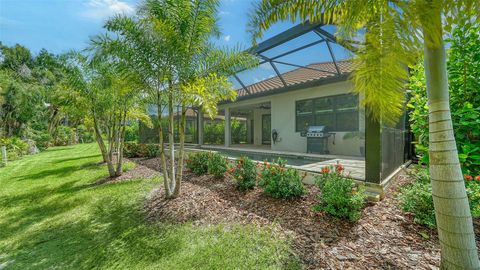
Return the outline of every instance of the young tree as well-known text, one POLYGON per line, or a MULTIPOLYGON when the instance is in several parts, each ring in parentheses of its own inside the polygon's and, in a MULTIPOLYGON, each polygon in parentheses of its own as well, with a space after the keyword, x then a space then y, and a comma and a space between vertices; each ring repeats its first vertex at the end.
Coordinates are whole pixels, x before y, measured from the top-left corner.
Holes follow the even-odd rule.
POLYGON ((95 138, 98 144, 102 154, 104 162, 106 162, 110 177, 116 177, 121 175, 123 171, 123 150, 125 134, 125 128, 127 121, 132 120, 132 116, 138 116, 139 114, 137 98, 139 94, 134 76, 127 77, 118 75, 114 65, 106 59, 102 57, 89 58, 77 52, 72 52, 66 65, 69 87, 74 91, 76 91, 83 97, 77 101, 77 106, 84 109, 88 113, 92 120, 95 133, 95 138))
POLYGON ((287 19, 328 23, 335 23, 338 27, 338 36, 344 42, 359 34, 359 29, 366 29, 363 45, 358 48, 356 61, 358 65, 352 76, 356 92, 363 94, 365 98, 363 104, 371 108, 372 116, 381 121, 392 124, 396 122, 400 114, 404 101, 403 85, 408 78, 407 65, 414 63, 423 50, 428 97, 429 117, 429 149, 431 182, 440 244, 442 252, 441 265, 442 269, 480 269, 474 231, 456 146, 450 114, 445 49, 443 38, 445 29, 456 23, 457 14, 461 12, 470 16, 472 20, 480 20, 480 2, 472 0, 456 1, 450 0, 379 1, 357 0, 348 1, 308 0, 303 1, 285 0, 265 0, 257 5, 250 22, 251 31, 255 40, 274 22, 287 19))
POLYGON ((96 37, 93 42, 94 46, 123 60, 122 67, 138 74, 142 79, 143 87, 149 99, 157 105, 157 124, 159 135, 161 168, 164 179, 164 184, 167 198, 174 198, 180 194, 184 154, 185 122, 185 114, 188 107, 195 106, 201 106, 212 115, 216 112, 216 103, 220 100, 234 97, 231 84, 227 82, 226 75, 232 73, 234 69, 252 65, 252 57, 238 49, 230 50, 217 50, 209 41, 219 33, 216 16, 219 2, 215 0, 204 1, 198 0, 181 0, 177 1, 157 0, 146 0, 141 6, 136 17, 115 16, 106 23, 106 29, 116 34, 115 38, 108 35, 96 37), (180 147, 177 155, 175 155, 174 130, 174 106, 181 106, 182 116, 180 122, 180 147), (168 112, 168 146, 170 161, 167 165, 162 122, 164 108, 168 112), (175 156, 178 161, 175 165, 175 156))

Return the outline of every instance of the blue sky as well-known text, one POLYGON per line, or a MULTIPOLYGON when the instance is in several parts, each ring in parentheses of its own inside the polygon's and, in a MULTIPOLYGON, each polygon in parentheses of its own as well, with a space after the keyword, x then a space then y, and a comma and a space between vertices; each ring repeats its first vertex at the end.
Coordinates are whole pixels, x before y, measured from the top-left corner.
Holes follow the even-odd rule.
MULTIPOLYGON (((73 49, 82 49, 86 47, 90 37, 101 32, 103 24, 108 17, 118 13, 133 14, 137 5, 142 0, 0 0, 0 42, 10 46, 18 43, 28 47, 35 55, 42 48, 57 54, 73 49)), ((220 26, 224 34, 215 42, 220 46, 225 46, 229 47, 238 45, 246 49, 251 46, 250 38, 246 30, 248 19, 248 13, 253 7, 253 3, 261 0, 221 0, 221 5, 219 11, 220 26)), ((323 43, 279 59, 281 61, 302 65, 306 65, 316 62, 331 61, 326 45, 323 43)), ((274 76, 275 72, 268 63, 257 68, 237 74, 246 85, 260 81, 274 76)), ((267 57, 277 53, 300 46, 318 39, 314 33, 308 33, 303 36, 288 42, 282 46, 265 53, 267 57)), ((264 39, 279 33, 295 25, 290 22, 282 22, 274 25, 265 34, 264 39)), ((334 45, 334 50, 338 60, 347 57, 346 51, 334 45)), ((293 69, 295 67, 277 64, 277 68, 283 73, 293 69)), ((236 80, 232 80, 236 88, 241 87, 236 80)))
MULTIPOLYGON (((0 0, 0 41, 8 45, 19 43, 29 48, 35 53, 44 48, 55 53, 61 53, 73 49, 80 49, 85 47, 90 36, 94 35, 102 31, 103 22, 111 15, 121 12, 129 14, 133 13, 136 6, 140 1, 136 0, 0 0)), ((250 46, 249 36, 246 32, 247 16, 254 0, 222 0, 219 15, 223 36, 218 40, 218 44, 227 46, 240 44, 246 48, 250 46)), ((291 23, 281 23, 269 31, 270 36, 292 25, 291 23)))

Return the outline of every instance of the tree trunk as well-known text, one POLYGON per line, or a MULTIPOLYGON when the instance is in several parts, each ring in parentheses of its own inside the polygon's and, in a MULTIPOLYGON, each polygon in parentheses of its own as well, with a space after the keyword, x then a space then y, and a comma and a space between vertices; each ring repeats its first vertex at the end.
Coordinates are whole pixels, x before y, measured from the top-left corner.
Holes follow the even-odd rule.
POLYGON ((116 176, 120 176, 123 172, 123 154, 124 142, 125 134, 126 122, 127 108, 124 108, 123 116, 121 122, 119 133, 119 139, 117 153, 117 161, 116 176))
POLYGON ((181 118, 179 128, 179 154, 176 180, 176 184, 173 196, 176 197, 180 195, 181 191, 181 182, 183 175, 184 150, 185 136, 185 130, 186 112, 186 108, 185 104, 182 104, 181 118))
POLYGON ((102 154, 103 160, 105 162, 106 162, 109 173, 110 178, 111 177, 115 176, 115 170, 111 160, 108 153, 107 148, 104 143, 100 129, 98 125, 98 120, 96 119, 96 115, 94 111, 92 113, 95 135, 96 140, 102 154))
POLYGON ((170 163, 169 162, 170 168, 170 178, 169 185, 171 191, 172 189, 172 192, 169 197, 170 198, 174 198, 175 196, 173 192, 175 191, 176 187, 175 163, 175 159, 174 136, 174 117, 173 94, 173 89, 170 88, 169 91, 168 104, 169 118, 168 125, 169 123, 168 133, 169 137, 170 163))
POLYGON ((424 30, 425 46, 424 50, 425 56, 425 71, 427 87, 429 111, 429 152, 431 181, 437 226, 441 250, 441 269, 480 269, 480 265, 475 241, 475 237, 469 205, 457 151, 449 106, 448 80, 447 78, 445 50, 442 38, 442 30, 440 12, 432 12, 436 31, 428 30, 424 30))
POLYGON ((162 123, 162 114, 161 103, 160 94, 158 91, 157 96, 157 114, 158 130, 159 136, 160 158, 160 163, 161 172, 163 176, 164 180, 164 185, 166 197, 170 197, 172 190, 170 190, 168 173, 165 154, 165 148, 164 135, 162 123))

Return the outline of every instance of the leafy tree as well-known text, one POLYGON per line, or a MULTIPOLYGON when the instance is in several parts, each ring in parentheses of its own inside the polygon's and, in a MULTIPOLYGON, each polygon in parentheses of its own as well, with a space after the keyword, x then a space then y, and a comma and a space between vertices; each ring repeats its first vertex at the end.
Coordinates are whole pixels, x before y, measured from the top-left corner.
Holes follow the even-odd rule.
POLYGON ((65 86, 66 82, 66 76, 63 67, 63 57, 52 54, 43 49, 39 53, 34 60, 33 76, 35 77, 42 88, 42 98, 46 108, 45 118, 46 126, 46 131, 54 137, 56 136, 57 128, 60 124, 62 120, 68 119, 70 125, 75 126, 81 122, 83 115, 81 114, 77 115, 75 110, 71 110, 72 106, 75 104, 76 92, 69 91, 68 87, 65 86))
POLYGON ((9 47, 4 45, 0 43, 1 55, 2 60, 0 66, 0 68, 4 68, 9 69, 13 71, 19 71, 26 66, 27 67, 32 67, 33 63, 33 58, 31 53, 29 49, 19 44, 14 45, 13 47, 9 47))
POLYGON ((442 254, 441 265, 442 269, 479 269, 480 265, 476 246, 472 220, 457 151, 451 118, 448 85, 445 49, 443 38, 444 30, 449 30, 452 25, 460 23, 457 19, 459 13, 467 14, 473 22, 480 20, 480 2, 471 0, 457 1, 441 0, 383 1, 353 0, 349 1, 323 0, 307 0, 303 1, 285 0, 264 0, 256 6, 249 25, 254 39, 261 37, 262 32, 275 22, 280 20, 303 21, 310 20, 315 22, 334 23, 338 25, 338 36, 344 44, 364 31, 364 42, 358 46, 356 61, 358 65, 352 76, 356 91, 364 96, 363 105, 367 106, 369 114, 379 121, 391 124, 396 122, 401 113, 404 102, 404 83, 408 78, 408 73, 404 66, 414 63, 423 52, 425 64, 426 90, 428 94, 429 122, 429 152, 431 180, 435 211, 442 254))
MULTIPOLYGON (((465 17, 453 30, 451 36, 447 40, 451 45, 447 53, 448 57, 447 64, 449 83, 449 92, 450 96, 453 126, 463 173, 469 175, 480 175, 480 169, 480 116, 480 24, 471 23, 465 17)), ((409 86, 412 92, 408 105, 412 110, 410 117, 411 126, 417 140, 416 147, 422 162, 428 163, 428 111, 425 76, 423 63, 418 63, 412 70, 409 86)))
POLYGON ((67 120, 75 120, 79 122, 83 115, 76 115, 74 110, 69 110, 72 101, 75 97, 64 86, 64 72, 62 68, 62 59, 58 56, 54 55, 43 49, 34 57, 27 48, 17 44, 11 47, 0 45, 1 58, 0 71, 2 79, 0 83, 0 119, 0 132, 7 136, 18 136, 31 139, 41 140, 42 148, 48 146, 48 137, 56 137, 56 129, 62 121, 66 124, 67 120))
POLYGON ((1 107, 0 112, 1 122, 0 120, 1 129, 8 136, 20 136, 22 132, 28 124, 29 119, 33 118, 34 114, 33 108, 37 105, 35 101, 38 101, 39 92, 37 87, 31 84, 31 71, 29 67, 32 62, 31 52, 26 48, 18 44, 12 47, 5 46, 0 43, 1 62, 0 63, 0 103, 1 107))
POLYGON ((96 140, 98 144, 105 162, 106 162, 110 177, 120 176, 123 171, 123 153, 125 134, 125 128, 127 121, 136 119, 140 113, 137 106, 137 100, 139 93, 134 76, 119 76, 115 66, 107 59, 99 55, 89 58, 77 52, 72 52, 69 56, 69 60, 66 65, 69 86, 71 90, 76 91, 80 94, 82 98, 78 100, 76 106, 85 110, 91 118, 96 140))

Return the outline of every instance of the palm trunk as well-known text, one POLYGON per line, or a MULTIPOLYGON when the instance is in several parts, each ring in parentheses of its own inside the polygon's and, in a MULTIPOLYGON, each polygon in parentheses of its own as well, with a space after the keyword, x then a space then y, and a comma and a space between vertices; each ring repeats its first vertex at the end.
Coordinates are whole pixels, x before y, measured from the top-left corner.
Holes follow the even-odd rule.
POLYGON ((429 154, 432 191, 439 238, 441 249, 441 269, 480 269, 470 209, 458 156, 449 106, 448 79, 447 80, 445 49, 442 38, 442 31, 440 10, 435 15, 437 31, 424 31, 425 45, 424 51, 425 55, 425 70, 427 87, 429 111, 429 154))
POLYGON ((96 140, 102 154, 103 160, 105 162, 106 162, 109 173, 109 176, 113 177, 115 175, 115 171, 111 160, 108 153, 107 148, 104 143, 100 129, 98 125, 98 120, 96 119, 96 115, 94 111, 92 111, 93 120, 94 124, 95 136, 96 140))
POLYGON ((118 151, 117 157, 117 161, 116 176, 120 176, 123 172, 123 154, 124 142, 125 134, 126 122, 127 108, 125 108, 123 114, 123 119, 122 117, 119 133, 119 138, 118 147, 117 151, 118 151))
MULTIPOLYGON (((174 118, 173 97, 173 92, 172 94, 173 89, 169 89, 168 105, 169 117, 169 128, 168 132, 169 138, 170 162, 170 177, 169 182, 170 190, 175 191, 176 187, 175 163, 175 159, 174 136, 174 118)), ((173 198, 175 197, 173 191, 172 194, 170 194, 169 198, 173 198)))
POLYGON ((166 197, 170 197, 170 194, 172 194, 172 190, 170 189, 169 182, 168 172, 167 167, 165 155, 165 150, 164 135, 162 123, 162 114, 161 103, 160 94, 158 91, 157 96, 157 114, 158 130, 159 136, 160 158, 160 163, 161 172, 163 176, 164 180, 164 185, 166 197))
POLYGON ((185 104, 182 104, 181 118, 180 122, 179 131, 179 154, 176 180, 176 184, 173 196, 176 197, 180 195, 181 191, 181 182, 183 175, 183 168, 184 154, 185 132, 186 110, 185 104))

